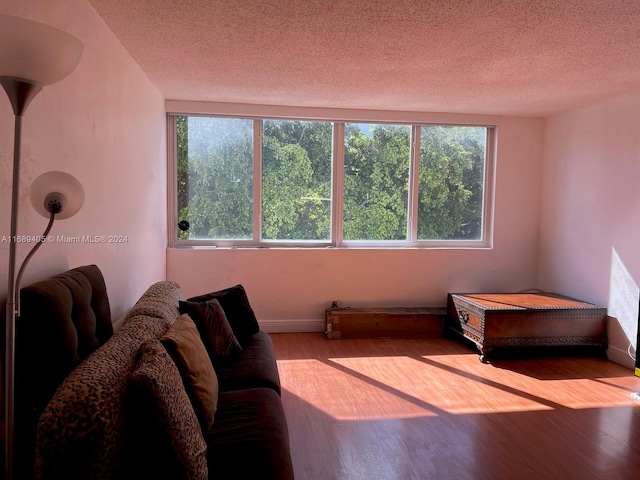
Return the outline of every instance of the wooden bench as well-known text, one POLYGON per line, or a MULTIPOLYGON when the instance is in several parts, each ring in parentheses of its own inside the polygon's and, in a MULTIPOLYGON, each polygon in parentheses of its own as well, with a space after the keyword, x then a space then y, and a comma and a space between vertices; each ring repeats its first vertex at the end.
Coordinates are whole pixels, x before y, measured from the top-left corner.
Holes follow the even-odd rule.
POLYGON ((328 308, 325 313, 327 337, 331 339, 352 338, 372 338, 405 337, 432 335, 442 335, 447 312, 445 308, 420 307, 414 308, 395 307, 387 308, 328 308))

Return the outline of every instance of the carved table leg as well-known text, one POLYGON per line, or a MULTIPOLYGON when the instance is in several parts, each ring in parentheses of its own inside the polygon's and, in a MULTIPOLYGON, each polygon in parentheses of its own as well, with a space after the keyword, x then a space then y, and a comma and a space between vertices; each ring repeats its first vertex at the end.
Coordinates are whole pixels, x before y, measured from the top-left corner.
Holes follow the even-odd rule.
POLYGON ((479 358, 480 362, 481 362, 485 364, 489 364, 490 362, 488 356, 490 349, 491 348, 487 349, 483 347, 478 347, 478 348, 480 352, 479 358))

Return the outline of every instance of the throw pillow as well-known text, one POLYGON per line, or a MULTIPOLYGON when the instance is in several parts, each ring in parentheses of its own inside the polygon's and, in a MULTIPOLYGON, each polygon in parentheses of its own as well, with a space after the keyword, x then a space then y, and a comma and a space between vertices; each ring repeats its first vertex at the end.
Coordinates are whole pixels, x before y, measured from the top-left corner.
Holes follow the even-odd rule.
POLYGON ((200 421, 203 430, 208 431, 213 423, 215 412, 217 408, 218 392, 218 380, 210 359, 203 344, 196 326, 192 320, 186 313, 178 317, 172 326, 160 340, 176 363, 184 381, 185 388, 191 399, 195 411, 200 421))
POLYGON ((130 376, 131 391, 139 406, 140 415, 149 416, 149 424, 157 428, 158 435, 152 435, 150 442, 157 447, 155 455, 161 455, 161 459, 168 467, 164 473, 179 478, 205 480, 209 477, 206 456, 207 447, 196 416, 186 392, 179 372, 163 346, 156 340, 148 340, 140 348, 136 365, 130 376), (165 458, 164 454, 171 458, 165 458))
POLYGON ((218 300, 224 311, 231 327, 240 344, 248 337, 258 332, 260 328, 255 315, 250 304, 245 289, 241 284, 236 286, 190 298, 186 301, 193 302, 205 302, 214 299, 218 300))
POLYGON ((211 357, 220 357, 227 356, 242 350, 242 348, 238 342, 228 321, 224 311, 218 300, 213 299, 205 302, 179 302, 180 311, 188 314, 196 325, 200 334, 202 340, 211 357))

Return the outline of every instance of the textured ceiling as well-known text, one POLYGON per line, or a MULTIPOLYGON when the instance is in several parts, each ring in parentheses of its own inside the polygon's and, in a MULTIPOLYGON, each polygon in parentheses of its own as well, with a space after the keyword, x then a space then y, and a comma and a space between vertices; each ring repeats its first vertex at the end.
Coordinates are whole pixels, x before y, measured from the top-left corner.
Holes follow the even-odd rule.
POLYGON ((166 99, 283 105, 439 112, 545 116, 622 94, 640 91, 640 0, 163 0, 88 0, 166 99))

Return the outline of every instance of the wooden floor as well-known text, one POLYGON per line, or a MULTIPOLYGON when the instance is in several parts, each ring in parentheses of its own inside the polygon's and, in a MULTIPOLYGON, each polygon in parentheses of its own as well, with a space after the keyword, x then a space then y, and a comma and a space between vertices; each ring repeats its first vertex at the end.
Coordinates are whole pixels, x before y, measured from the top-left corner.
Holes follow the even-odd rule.
POLYGON ((609 479, 623 480, 640 478, 640 403, 630 398, 632 392, 640 391, 640 379, 634 377, 632 371, 603 359, 571 356, 513 359, 493 359, 491 364, 480 363, 476 352, 464 343, 444 338, 363 340, 328 340, 321 334, 272 334, 282 383, 282 397, 288 421, 296 480, 373 479, 512 480, 517 479, 572 480, 609 479))

